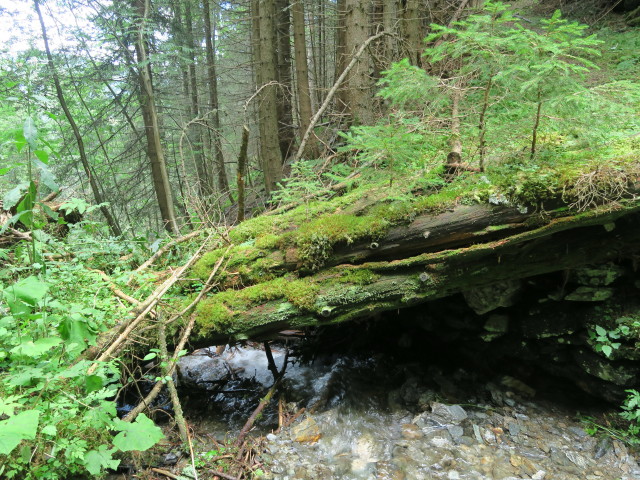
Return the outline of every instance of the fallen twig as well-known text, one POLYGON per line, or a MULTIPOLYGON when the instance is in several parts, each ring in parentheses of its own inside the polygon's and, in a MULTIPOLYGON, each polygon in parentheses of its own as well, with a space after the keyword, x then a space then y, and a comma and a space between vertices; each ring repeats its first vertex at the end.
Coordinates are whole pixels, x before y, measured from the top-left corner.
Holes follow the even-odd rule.
POLYGON ((203 230, 198 230, 178 238, 170 242, 161 248, 135 270, 128 279, 127 284, 131 283, 135 275, 141 272, 150 266, 159 258, 168 251, 174 246, 178 244, 186 241, 199 235, 203 233, 203 230))
POLYGON ((181 477, 170 472, 162 469, 156 468, 151 468, 150 470, 154 472, 176 480, 180 479, 181 477))
MULTIPOLYGON (((146 397, 133 409, 123 418, 124 421, 131 422, 156 398, 162 389, 163 384, 160 380, 154 386, 146 397)), ((184 347, 188 339, 195 322, 195 314, 192 314, 188 324, 183 333, 174 351, 167 373, 169 376, 173 372, 179 353, 184 347)), ((226 253, 217 262, 208 279, 204 287, 196 298, 183 312, 187 311, 198 303, 203 296, 213 287, 212 280, 225 258, 226 253)), ((177 316, 165 322, 169 325, 177 316)))
POLYGON ((137 310, 143 309, 134 319, 124 322, 118 327, 120 331, 116 339, 112 341, 100 356, 95 361, 88 370, 89 375, 95 371, 99 363, 108 360, 127 339, 129 335, 154 307, 160 299, 166 292, 197 259, 205 245, 204 242, 194 255, 181 267, 176 270, 171 277, 164 282, 158 289, 152 293, 145 302, 141 303, 137 310))

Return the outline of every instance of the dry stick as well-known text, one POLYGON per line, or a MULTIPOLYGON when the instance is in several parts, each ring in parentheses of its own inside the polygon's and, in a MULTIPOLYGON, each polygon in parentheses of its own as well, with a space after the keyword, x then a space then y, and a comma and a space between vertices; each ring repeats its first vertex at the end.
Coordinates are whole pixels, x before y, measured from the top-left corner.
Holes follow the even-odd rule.
MULTIPOLYGON (((271 400, 285 373, 287 367, 289 356, 289 352, 287 349, 285 356, 282 369, 277 375, 274 383, 266 395, 261 400, 258 406, 249 418, 241 430, 236 441, 238 447, 242 446, 244 439, 253 426, 259 415, 266 406, 271 400)), ((239 450, 238 457, 242 454, 242 449, 239 450)), ((273 362, 272 356, 270 362, 273 362)))
MULTIPOLYGON (((236 446, 240 447, 243 443, 246 436, 253 426, 259 415, 266 406, 271 400, 280 382, 280 379, 274 383, 268 392, 261 400, 258 406, 254 411, 245 424, 238 435, 236 442, 236 446)), ((239 452, 242 453, 242 450, 239 452)))
POLYGON ((150 470, 154 472, 165 476, 174 479, 179 480, 181 477, 174 474, 166 470, 161 469, 157 468, 151 468, 150 470))
POLYGON ((166 325, 163 321, 158 324, 158 342, 162 361, 166 364, 162 369, 163 376, 166 383, 174 410, 176 423, 177 423, 181 439, 184 444, 189 443, 188 433, 183 412, 175 384, 169 371, 172 367, 168 357, 166 337, 166 325))
POLYGON ((104 279, 108 284, 109 289, 117 296, 122 299, 137 307, 139 307, 141 303, 140 301, 134 298, 117 288, 112 282, 111 278, 104 272, 100 270, 94 269, 89 270, 96 273, 104 279))
POLYGON ((209 472, 213 475, 221 478, 227 480, 239 480, 239 477, 235 477, 219 471, 213 470, 210 469, 209 472))
POLYGON ((160 257, 174 246, 197 236, 204 232, 202 230, 198 230, 178 238, 170 242, 166 245, 161 248, 147 260, 142 264, 132 273, 127 282, 127 284, 130 284, 135 274, 139 273, 147 268, 155 262, 160 257))
MULTIPOLYGON (((190 454, 191 463, 195 480, 198 480, 197 469, 196 471, 195 460, 195 456, 192 443, 191 438, 189 434, 187 426, 185 422, 185 427, 187 440, 190 454)), ((176 394, 176 399, 177 397, 177 392, 176 394)), ((174 388, 175 390, 175 385, 174 388)))
POLYGON ((350 71, 356 64, 359 60, 360 57, 369 45, 376 40, 386 35, 394 35, 393 33, 384 31, 370 37, 364 42, 353 56, 350 62, 336 81, 328 93, 323 103, 312 119, 303 137, 297 152, 292 162, 296 162, 300 160, 303 154, 311 134, 317 123, 328 107, 333 97, 342 83, 345 79, 350 71))
POLYGON ((101 355, 97 358, 88 371, 88 375, 91 375, 96 369, 99 363, 105 361, 111 357, 119 346, 128 338, 128 336, 153 308, 170 287, 173 286, 180 277, 195 261, 199 256, 205 245, 205 241, 192 257, 167 280, 148 298, 146 302, 140 305, 145 307, 136 318, 129 322, 126 327, 101 355))
MULTIPOLYGON (((163 385, 159 380, 154 386, 147 396, 133 409, 123 418, 124 421, 131 422, 159 395, 163 385)), ((170 375, 174 369, 179 352, 184 348, 195 322, 195 314, 193 314, 190 319, 189 323, 185 329, 179 342, 175 349, 168 373, 170 375)), ((193 302, 185 310, 185 312, 197 304, 201 299, 213 286, 211 282, 225 258, 227 252, 218 260, 203 289, 193 302)), ((175 320, 177 316, 166 322, 168 324, 175 320)))

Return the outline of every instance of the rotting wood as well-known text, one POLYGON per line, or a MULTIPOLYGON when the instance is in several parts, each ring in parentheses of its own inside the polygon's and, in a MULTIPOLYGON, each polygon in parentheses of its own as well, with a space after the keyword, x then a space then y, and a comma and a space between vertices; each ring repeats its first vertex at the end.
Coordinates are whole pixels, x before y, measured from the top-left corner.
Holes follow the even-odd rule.
MULTIPOLYGON (((208 345, 249 338, 258 339, 270 338, 283 329, 325 325, 371 316, 376 313, 411 306, 496 282, 515 280, 592 263, 611 261, 640 251, 640 205, 636 199, 623 206, 609 211, 603 208, 577 215, 544 220, 545 224, 536 228, 514 213, 514 223, 497 229, 490 224, 477 223, 468 218, 452 231, 465 233, 456 238, 450 229, 441 235, 433 228, 428 238, 419 239, 419 233, 430 221, 425 217, 406 239, 401 238, 401 228, 389 233, 386 238, 398 238, 397 243, 385 250, 380 247, 361 260, 346 248, 340 259, 344 261, 361 261, 356 264, 340 264, 300 279, 317 288, 312 308, 298 308, 284 298, 248 306, 228 320, 200 332, 200 338, 194 340, 194 345, 208 345), (368 284, 337 283, 331 279, 359 270, 372 272, 374 277, 368 284), (477 227, 482 234, 478 235, 472 227, 477 227)), ((453 221, 456 212, 451 212, 453 221)))

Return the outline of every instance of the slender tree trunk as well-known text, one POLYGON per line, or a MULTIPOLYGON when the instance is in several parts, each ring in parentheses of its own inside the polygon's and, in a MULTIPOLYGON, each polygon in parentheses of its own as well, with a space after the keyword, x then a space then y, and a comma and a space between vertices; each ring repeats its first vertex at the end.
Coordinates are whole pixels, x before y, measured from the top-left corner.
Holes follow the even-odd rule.
POLYGON ((462 89, 458 82, 453 86, 452 99, 451 121, 450 152, 447 158, 447 164, 455 169, 462 164, 461 124, 460 113, 460 104, 462 97, 462 89))
POLYGON ((179 234, 177 222, 175 215, 171 190, 163 150, 160 139, 160 133, 151 73, 151 68, 147 58, 147 41, 145 35, 145 25, 149 12, 149 0, 135 0, 134 6, 139 16, 140 22, 135 49, 138 62, 138 74, 140 86, 140 100, 147 141, 147 155, 150 161, 154 188, 156 195, 164 228, 170 233, 179 234))
MULTIPOLYGON (((88 179, 95 201, 99 204, 105 203, 96 178, 92 174, 86 153, 83 139, 78 127, 68 107, 62 90, 57 70, 53 61, 53 57, 50 50, 47 33, 42 14, 40 9, 39 0, 34 0, 34 5, 40 24, 48 62, 48 65, 52 75, 58 99, 72 130, 77 143, 81 162, 88 179)), ((108 208, 103 205, 100 210, 106 220, 110 230, 114 236, 121 236, 122 232, 118 224, 108 208)))
POLYGON ((479 118, 479 154, 480 158, 479 167, 481 172, 484 172, 484 164, 486 153, 486 141, 485 137, 486 131, 486 113, 488 108, 490 93, 492 86, 494 75, 493 73, 489 78, 484 92, 482 109, 479 118))
MULTIPOLYGON (((191 119, 200 117, 199 99, 196 70, 196 44, 194 40, 193 21, 191 7, 191 0, 186 0, 185 7, 186 45, 189 57, 188 69, 188 73, 190 92, 190 101, 191 119)), ((206 166, 203 149, 203 132, 201 127, 198 123, 190 125, 189 129, 190 133, 189 137, 198 179, 198 192, 202 198, 208 198, 213 193, 210 187, 211 184, 206 166)))
POLYGON ((266 192, 269 194, 275 190, 283 175, 283 167, 278 135, 277 98, 276 99, 277 79, 275 66, 276 60, 274 29, 275 5, 274 0, 254 0, 252 4, 254 8, 253 17, 257 24, 254 29, 258 35, 258 43, 254 46, 255 50, 257 87, 259 91, 259 103, 258 112, 259 116, 260 146, 266 192))
POLYGON ((207 70, 209 93, 209 124, 212 129, 212 133, 213 146, 215 154, 215 162, 217 174, 217 182, 218 188, 222 193, 226 193, 231 203, 235 203, 229 187, 228 179, 225 167, 220 130, 220 122, 216 66, 215 43, 215 22, 212 29, 211 17, 210 0, 203 0, 203 9, 205 33, 205 43, 207 63, 207 70))
POLYGON ((275 34, 277 42, 277 78, 280 85, 276 92, 277 96, 279 135, 279 141, 280 149, 283 160, 288 158, 292 153, 295 136, 293 125, 292 106, 290 93, 293 87, 292 83, 291 56, 291 39, 290 0, 275 0, 276 12, 276 30, 275 34))
MULTIPOLYGON (((300 139, 304 135, 310 125, 313 114, 311 105, 306 48, 305 23, 304 6, 302 0, 297 0, 293 2, 292 13, 294 36, 295 61, 297 85, 300 124, 299 133, 300 139)), ((307 144, 302 156, 308 156, 313 157, 317 156, 316 142, 312 138, 307 144)))
POLYGON ((403 24, 404 36, 408 50, 408 57, 412 65, 418 66, 421 65, 420 59, 423 48, 422 42, 420 10, 420 0, 406 0, 402 20, 403 24))
POLYGON ((534 158, 536 152, 537 142, 537 134, 540 122, 541 115, 541 111, 543 102, 541 99, 541 91, 542 90, 538 89, 537 96, 537 106, 535 120, 532 133, 532 139, 530 155, 530 159, 534 158))
POLYGON ((249 138, 249 128, 243 124, 242 142, 237 164, 237 184, 238 200, 237 205, 238 209, 237 218, 238 223, 244 220, 245 216, 245 176, 247 161, 247 154, 249 138))
MULTIPOLYGON (((334 82, 339 78, 344 71, 349 61, 346 48, 346 0, 337 0, 337 26, 335 48, 335 65, 336 65, 334 82)), ((336 93, 336 112, 349 115, 349 106, 346 91, 346 87, 341 87, 336 93)))

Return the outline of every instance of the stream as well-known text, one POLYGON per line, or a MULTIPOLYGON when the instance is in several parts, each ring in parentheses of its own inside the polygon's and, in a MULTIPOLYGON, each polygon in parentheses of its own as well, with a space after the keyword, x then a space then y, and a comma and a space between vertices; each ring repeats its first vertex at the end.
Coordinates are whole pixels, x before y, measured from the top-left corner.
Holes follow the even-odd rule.
MULTIPOLYGON (((621 442, 608 436, 589 436, 587 417, 599 422, 616 421, 615 407, 583 393, 571 383, 512 361, 486 368, 484 359, 467 356, 436 339, 428 340, 403 333, 388 335, 383 341, 371 342, 369 331, 361 334, 368 340, 356 341, 346 335, 353 330, 330 329, 332 334, 294 345, 281 388, 252 433, 266 436, 261 457, 265 478, 277 480, 364 479, 407 480, 430 479, 554 479, 559 480, 640 479, 637 457, 621 442), (292 424, 276 432, 280 418, 292 424), (353 348, 342 348, 347 341, 353 348)), ((214 349, 204 349, 180 360, 180 385, 188 415, 199 432, 220 440, 235 436, 273 381, 260 343, 228 348, 219 356, 214 349)), ((275 363, 281 369, 285 358, 285 344, 272 346, 275 363)))

